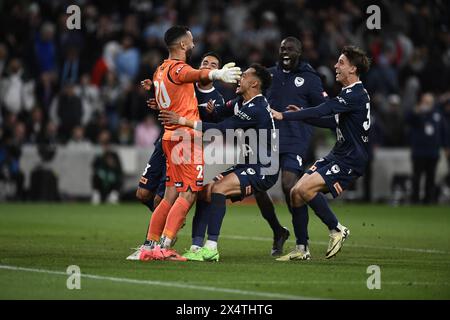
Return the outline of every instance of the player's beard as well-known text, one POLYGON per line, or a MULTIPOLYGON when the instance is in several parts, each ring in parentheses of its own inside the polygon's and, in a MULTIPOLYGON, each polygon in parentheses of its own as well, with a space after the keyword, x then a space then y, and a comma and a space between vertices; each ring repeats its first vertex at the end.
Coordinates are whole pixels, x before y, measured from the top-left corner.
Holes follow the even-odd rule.
POLYGON ((193 49, 188 49, 190 50, 187 50, 185 54, 186 56, 186 61, 188 62, 190 59, 192 55, 193 51, 193 49))

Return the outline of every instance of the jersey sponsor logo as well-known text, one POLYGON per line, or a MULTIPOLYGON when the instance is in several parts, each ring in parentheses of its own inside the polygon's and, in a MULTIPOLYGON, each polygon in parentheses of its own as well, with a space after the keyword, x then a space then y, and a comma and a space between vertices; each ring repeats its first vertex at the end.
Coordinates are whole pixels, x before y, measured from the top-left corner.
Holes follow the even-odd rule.
POLYGON ((366 143, 370 142, 369 141, 369 137, 367 136, 361 136, 362 141, 366 143))
POLYGON ((181 66, 177 69, 175 73, 178 75, 180 72, 185 66, 184 64, 183 66, 181 66))
POLYGON ((256 105, 252 103, 251 102, 248 106, 248 108, 250 108, 256 105))
POLYGON ((238 110, 236 114, 237 116, 243 120, 247 120, 248 121, 252 119, 250 116, 240 110, 238 110))
POLYGON ((179 188, 183 187, 183 182, 176 182, 175 181, 174 186, 179 188))
POLYGON ((337 165, 333 165, 328 171, 327 169, 326 175, 336 174, 340 172, 340 167, 337 165))
POLYGON ((328 95, 324 90, 322 93, 323 98, 324 97, 328 97, 328 95))
POLYGON ((303 85, 305 81, 304 78, 300 77, 296 77, 294 81, 295 86, 298 87, 302 86, 303 85))
POLYGON ((348 89, 347 88, 346 93, 351 93, 352 91, 352 89, 348 89))
POLYGON ((246 170, 248 174, 253 175, 257 172, 252 168, 249 168, 246 170))
POLYGON ((196 181, 196 186, 203 186, 203 181, 196 181))

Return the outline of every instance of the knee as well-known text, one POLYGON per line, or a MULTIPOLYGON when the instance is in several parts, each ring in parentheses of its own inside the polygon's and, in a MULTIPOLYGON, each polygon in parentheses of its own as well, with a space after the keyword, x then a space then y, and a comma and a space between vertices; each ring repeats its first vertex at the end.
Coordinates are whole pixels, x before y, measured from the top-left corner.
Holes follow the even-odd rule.
POLYGON ((149 191, 145 189, 141 188, 138 188, 136 192, 136 197, 140 202, 144 203, 149 201, 153 198, 153 194, 149 191))
POLYGON ((180 197, 184 198, 185 200, 191 204, 195 202, 197 198, 197 193, 195 192, 182 192, 181 194, 180 192, 180 197))
POLYGON ((302 195, 302 191, 301 186, 293 186, 295 187, 291 188, 290 194, 291 204, 294 207, 298 207, 304 204, 304 201, 302 195))
POLYGON ((298 179, 297 176, 287 176, 289 177, 283 176, 281 181, 283 193, 286 195, 289 195, 292 189, 295 185, 296 184, 298 179))
POLYGON ((225 194, 226 192, 226 191, 223 185, 219 182, 218 183, 214 183, 211 188, 211 194, 214 193, 225 194))
POLYGON ((303 205, 310 201, 314 196, 314 192, 304 183, 300 183, 292 188, 291 193, 290 192, 292 205, 295 207, 298 207, 303 205))

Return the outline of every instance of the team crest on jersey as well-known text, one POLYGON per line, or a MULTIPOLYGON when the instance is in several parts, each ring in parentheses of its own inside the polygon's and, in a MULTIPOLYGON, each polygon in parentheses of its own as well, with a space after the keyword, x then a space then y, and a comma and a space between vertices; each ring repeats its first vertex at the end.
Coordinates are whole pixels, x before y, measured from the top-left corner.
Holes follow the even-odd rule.
POLYGON ((338 174, 336 173, 340 172, 340 167, 338 165, 334 165, 330 168, 332 169, 327 170, 326 175, 334 174, 338 174))
POLYGON ((298 87, 302 86, 303 85, 305 80, 303 79, 305 78, 300 77, 296 77, 294 81, 295 86, 298 87))

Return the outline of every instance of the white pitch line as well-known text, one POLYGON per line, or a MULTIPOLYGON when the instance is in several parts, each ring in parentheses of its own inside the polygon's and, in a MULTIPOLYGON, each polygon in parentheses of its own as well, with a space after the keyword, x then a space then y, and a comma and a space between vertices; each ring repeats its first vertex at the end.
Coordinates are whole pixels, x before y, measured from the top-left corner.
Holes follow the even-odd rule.
MULTIPOLYGON (((350 244, 347 240, 345 246, 360 248, 391 250, 404 251, 424 253, 449 254, 450 252, 441 250, 433 249, 408 248, 400 247, 377 246, 350 244)), ((265 241, 273 241, 272 238, 250 236, 228 235, 220 235, 221 238, 237 240, 265 241)), ((328 242, 318 241, 310 241, 310 243, 322 245, 328 245, 328 242)), ((288 242, 295 242, 292 240, 288 240, 288 242)))
MULTIPOLYGON (((275 299, 298 300, 316 300, 320 298, 317 298, 274 293, 242 290, 226 288, 221 288, 217 287, 196 285, 183 284, 175 282, 170 282, 146 280, 142 280, 126 278, 121 278, 87 274, 81 273, 81 277, 91 279, 125 283, 145 285, 166 287, 186 289, 233 294, 251 296, 256 296, 275 299)), ((0 265, 0 269, 6 270, 17 271, 40 273, 56 275, 69 276, 66 272, 42 269, 27 268, 15 266, 4 265, 0 265)))

